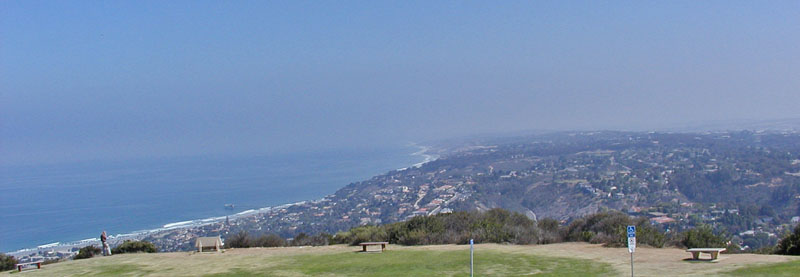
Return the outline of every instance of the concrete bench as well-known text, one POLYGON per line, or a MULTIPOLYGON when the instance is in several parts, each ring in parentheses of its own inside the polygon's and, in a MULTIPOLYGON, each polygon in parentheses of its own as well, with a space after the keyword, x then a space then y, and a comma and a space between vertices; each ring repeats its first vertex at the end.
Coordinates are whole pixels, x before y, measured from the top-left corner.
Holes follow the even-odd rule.
POLYGON ((28 267, 35 264, 37 268, 37 269, 41 269, 41 261, 37 261, 39 262, 34 262, 22 263, 16 264, 16 266, 19 272, 21 272, 23 268, 27 268, 28 267))
POLYGON ((374 246, 379 245, 381 246, 380 250, 370 251, 369 252, 380 252, 384 251, 388 242, 363 242, 358 244, 361 246, 362 246, 362 252, 368 252, 368 245, 369 246, 374 246))
POLYGON ((724 248, 691 248, 685 251, 687 252, 691 252, 693 256, 694 261, 695 260, 699 259, 700 252, 701 253, 707 253, 711 255, 711 260, 716 260, 721 252, 723 252, 727 250, 724 248))

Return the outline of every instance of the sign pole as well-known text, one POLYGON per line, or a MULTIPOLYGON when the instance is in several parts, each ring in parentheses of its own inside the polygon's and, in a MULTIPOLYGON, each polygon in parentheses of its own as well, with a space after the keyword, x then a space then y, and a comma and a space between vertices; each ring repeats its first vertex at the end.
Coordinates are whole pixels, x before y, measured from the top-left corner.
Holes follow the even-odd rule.
POLYGON ((634 277, 634 273, 633 258, 633 254, 634 256, 633 252, 630 253, 631 257, 631 277, 634 277))
POLYGON ((470 239, 470 277, 473 277, 473 258, 474 246, 473 239, 470 239))

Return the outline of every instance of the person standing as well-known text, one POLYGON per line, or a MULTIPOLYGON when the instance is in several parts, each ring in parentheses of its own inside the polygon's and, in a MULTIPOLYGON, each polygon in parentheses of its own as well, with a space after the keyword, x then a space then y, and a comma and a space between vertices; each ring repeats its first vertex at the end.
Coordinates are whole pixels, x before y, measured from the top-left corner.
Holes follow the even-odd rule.
POLYGON ((110 247, 107 241, 107 235, 105 229, 101 234, 100 238, 102 243, 102 253, 104 256, 108 256, 112 255, 110 247))

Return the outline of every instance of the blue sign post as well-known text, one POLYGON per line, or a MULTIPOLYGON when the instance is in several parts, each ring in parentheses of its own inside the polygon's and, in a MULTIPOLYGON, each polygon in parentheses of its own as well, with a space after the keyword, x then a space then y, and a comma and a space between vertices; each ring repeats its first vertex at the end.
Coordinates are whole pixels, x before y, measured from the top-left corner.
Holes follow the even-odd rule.
POLYGON ((627 226, 628 249, 631 256, 631 276, 633 277, 634 275, 633 256, 634 251, 635 253, 636 241, 636 227, 634 226, 627 226))

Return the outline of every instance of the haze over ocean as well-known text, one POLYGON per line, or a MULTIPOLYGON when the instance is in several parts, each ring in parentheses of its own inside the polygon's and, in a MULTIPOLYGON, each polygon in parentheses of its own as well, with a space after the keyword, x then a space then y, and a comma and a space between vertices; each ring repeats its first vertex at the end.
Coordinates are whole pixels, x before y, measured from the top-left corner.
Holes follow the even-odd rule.
POLYGON ((331 151, 285 155, 193 157, 152 159, 110 162, 97 161, 39 166, 0 166, 0 223, 0 251, 5 252, 55 242, 66 242, 98 237, 102 229, 114 234, 157 228, 169 223, 233 214, 246 210, 321 198, 350 183, 367 179, 373 176, 420 162, 424 157, 410 154, 420 150, 416 147, 396 147, 390 148, 331 151), (225 209, 224 204, 235 204, 235 210, 225 209))

